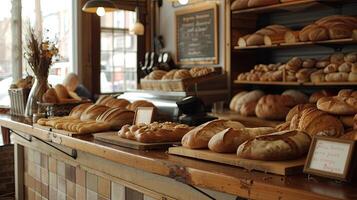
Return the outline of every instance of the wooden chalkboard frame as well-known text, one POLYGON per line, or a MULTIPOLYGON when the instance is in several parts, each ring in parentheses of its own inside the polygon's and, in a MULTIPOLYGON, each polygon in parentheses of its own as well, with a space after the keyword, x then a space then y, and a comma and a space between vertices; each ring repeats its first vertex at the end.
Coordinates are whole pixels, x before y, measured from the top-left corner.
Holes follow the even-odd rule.
POLYGON ((196 5, 181 9, 175 12, 175 34, 176 56, 175 60, 177 64, 218 64, 218 34, 218 7, 217 3, 213 2, 208 2, 210 3, 200 3, 196 5), (179 31, 178 24, 177 20, 178 16, 189 14, 193 14, 198 12, 207 11, 205 10, 210 10, 213 9, 214 11, 214 58, 211 60, 204 59, 200 60, 190 61, 182 61, 181 62, 178 48, 179 40, 179 31))

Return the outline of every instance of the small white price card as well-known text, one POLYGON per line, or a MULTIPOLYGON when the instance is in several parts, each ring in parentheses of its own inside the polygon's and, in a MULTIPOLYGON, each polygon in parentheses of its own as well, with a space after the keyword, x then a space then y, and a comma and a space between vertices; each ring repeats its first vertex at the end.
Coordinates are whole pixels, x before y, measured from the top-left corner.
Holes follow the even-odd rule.
POLYGON ((152 107, 138 107, 136 110, 134 119, 134 123, 135 125, 142 124, 149 124, 153 121, 152 120, 154 113, 154 108, 152 107))
POLYGON ((347 180, 348 178, 350 168, 353 157, 354 141, 350 140, 345 140, 336 138, 332 138, 317 136, 316 135, 313 139, 307 159, 307 161, 304 170, 305 172, 318 175, 341 180, 347 180))

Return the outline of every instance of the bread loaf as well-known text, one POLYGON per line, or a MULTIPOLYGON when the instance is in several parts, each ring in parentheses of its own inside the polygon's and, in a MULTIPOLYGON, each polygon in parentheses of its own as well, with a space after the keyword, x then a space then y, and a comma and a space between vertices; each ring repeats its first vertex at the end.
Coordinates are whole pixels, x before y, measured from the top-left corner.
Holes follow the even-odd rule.
POLYGON ((85 109, 81 115, 80 119, 81 121, 94 120, 100 115, 105 112, 105 111, 109 109, 109 107, 103 105, 99 105, 93 104, 95 105, 91 105, 85 109))
POLYGON ((161 80, 162 78, 167 72, 162 70, 155 70, 153 71, 148 75, 148 79, 151 80, 161 80))
POLYGON ((323 68, 327 67, 330 63, 330 61, 326 60, 321 60, 317 62, 315 66, 315 67, 319 68, 323 68))
POLYGON ((229 106, 230 110, 236 111, 238 112, 240 111, 240 107, 238 107, 237 101, 244 95, 248 93, 247 91, 244 91, 237 93, 232 99, 229 106))
POLYGON ((128 110, 124 108, 110 108, 96 118, 96 121, 99 122, 107 123, 113 131, 114 130, 118 130, 123 126, 127 124, 132 124, 133 122, 135 112, 128 110))
POLYGON ((356 63, 357 61, 357 52, 353 52, 346 54, 344 57, 344 61, 348 63, 356 63))
POLYGON ((299 70, 302 66, 303 61, 300 59, 302 58, 294 57, 287 62, 289 63, 287 63, 285 68, 288 70, 293 71, 295 72, 299 70))
POLYGON ((289 121, 287 121, 283 123, 276 126, 275 129, 278 131, 283 131, 290 130, 290 123, 292 122, 289 121))
POLYGON ((136 101, 135 101, 127 106, 127 109, 134 111, 137 111, 135 110, 139 107, 154 107, 155 109, 155 105, 148 101, 144 100, 138 100, 136 101))
POLYGON ((258 100, 256 101, 251 101, 246 103, 241 106, 240 110, 240 114, 244 116, 255 116, 255 109, 258 102, 258 100))
POLYGON ((107 102, 115 98, 112 96, 107 95, 103 95, 101 96, 97 99, 96 104, 101 105, 106 105, 107 102))
POLYGON ((272 133, 276 131, 274 128, 268 127, 261 127, 259 128, 247 128, 235 129, 229 128, 222 131, 213 136, 210 140, 208 144, 209 149, 212 151, 220 153, 231 153, 236 152, 239 145, 246 141, 250 139, 254 139, 257 136, 264 135, 272 133))
POLYGON ((82 114, 89 106, 94 105, 91 103, 83 103, 85 104, 81 104, 73 108, 69 114, 69 116, 74 118, 79 119, 82 114))
POLYGON ((334 96, 334 94, 335 93, 324 90, 319 90, 321 91, 314 92, 314 93, 310 95, 309 102, 310 103, 315 103, 313 104, 317 103, 318 100, 323 97, 334 96))
POLYGON ((342 53, 335 53, 331 55, 330 58, 330 62, 333 64, 342 65, 340 64, 344 63, 344 54, 342 53))
POLYGON ((327 82, 343 82, 348 81, 349 74, 345 72, 334 72, 336 73, 332 73, 326 74, 325 78, 327 82))
POLYGON ((231 6, 231 10, 239 10, 243 9, 248 8, 248 1, 250 0, 236 0, 232 2, 231 6))
POLYGON ((331 137, 339 137, 344 133, 344 129, 342 123, 335 117, 325 112, 319 110, 315 108, 311 107, 312 108, 307 108, 302 111, 299 115, 295 115, 291 121, 290 128, 292 130, 297 129, 301 131, 303 131, 311 135, 311 136, 318 135, 323 135, 331 137))
POLYGON ((349 115, 351 116, 340 116, 339 118, 342 123, 345 127, 351 127, 352 129, 354 122, 353 120, 354 116, 355 115, 349 115))
POLYGON ((348 81, 351 82, 357 82, 357 73, 353 72, 350 72, 348 77, 348 81))
POLYGON ((312 73, 311 72, 310 78, 311 82, 315 83, 324 82, 326 81, 325 77, 325 73, 323 73, 323 70, 318 70, 316 71, 312 73))
POLYGON ((257 117, 267 119, 276 120, 280 120, 284 119, 291 108, 296 105, 296 103, 293 97, 286 95, 267 95, 259 99, 255 112, 257 116, 257 117))
POLYGON ((46 103, 58 103, 59 101, 57 94, 54 88, 49 88, 42 97, 42 101, 46 103))
POLYGON ((302 68, 304 69, 300 69, 296 74, 296 77, 298 82, 310 82, 310 77, 312 73, 316 71, 316 69, 312 68, 302 68))
POLYGON ((357 130, 353 130, 341 136, 340 138, 343 139, 353 140, 357 140, 357 130))
POLYGON ((353 119, 353 129, 356 130, 357 130, 357 114, 356 114, 353 119))
POLYGON ((69 95, 67 90, 66 87, 61 84, 57 84, 54 88, 59 99, 61 99, 59 98, 65 99, 69 98, 69 95))
POLYGON ((291 44, 296 43, 300 41, 299 36, 299 31, 287 31, 284 36, 285 43, 291 44))
POLYGON ((239 98, 236 101, 236 105, 233 106, 234 110, 239 111, 241 111, 241 107, 245 104, 253 101, 257 101, 265 94, 262 91, 258 90, 254 90, 250 92, 247 92, 249 93, 243 95, 239 98))
POLYGON ((341 115, 353 115, 357 113, 357 98, 351 97, 323 97, 318 100, 317 104, 317 108, 321 110, 332 114, 341 115))
POLYGON ((173 78, 176 79, 181 79, 179 80, 183 79, 192 78, 191 74, 190 74, 189 70, 185 69, 179 69, 181 70, 177 70, 174 75, 173 78))
POLYGON ((216 70, 212 67, 194 67, 189 70, 189 71, 192 77, 198 77, 205 76, 209 74, 214 72, 216 70))
POLYGON ((279 0, 263 0, 265 1, 259 0, 249 0, 248 3, 248 7, 257 7, 271 5, 280 3, 279 0))
POLYGON ((303 104, 308 102, 308 96, 301 92, 297 90, 295 90, 289 89, 291 90, 287 90, 282 93, 282 95, 286 95, 290 96, 294 98, 296 104, 303 104))
POLYGON ((307 134, 303 132, 294 130, 292 131, 287 131, 277 132, 273 134, 259 136, 253 139, 247 141, 240 145, 237 151, 237 155, 242 158, 248 159, 259 160, 269 160, 274 161, 285 160, 289 160, 299 158, 303 156, 308 152, 311 141, 311 137, 307 134))
POLYGON ((346 73, 351 72, 352 66, 354 64, 347 62, 342 63, 338 68, 338 71, 341 72, 348 72, 346 73))
POLYGON ((113 108, 123 108, 127 107, 130 103, 128 100, 124 99, 118 99, 114 98, 110 100, 105 103, 106 106, 113 108))
POLYGON ((201 149, 208 148, 208 143, 211 138, 216 134, 225 129, 230 128, 238 129, 240 128, 244 128, 244 127, 241 123, 233 121, 223 120, 215 120, 208 122, 197 127, 192 130, 182 137, 182 145, 185 147, 193 149, 201 149))
POLYGON ((174 79, 174 76, 177 71, 178 70, 174 69, 170 71, 165 74, 162 78, 162 80, 170 80, 174 79))
POLYGON ((289 112, 286 116, 286 122, 291 121, 294 116, 299 114, 303 112, 302 111, 308 108, 315 108, 317 107, 313 104, 301 104, 294 106, 289 112))
POLYGON ((338 65, 336 64, 330 63, 332 64, 330 64, 324 68, 323 72, 327 74, 328 73, 333 73, 338 71, 338 65))
POLYGON ((318 62, 316 61, 318 60, 310 58, 305 60, 304 60, 302 64, 302 67, 305 68, 312 68, 316 66, 314 65, 318 62))

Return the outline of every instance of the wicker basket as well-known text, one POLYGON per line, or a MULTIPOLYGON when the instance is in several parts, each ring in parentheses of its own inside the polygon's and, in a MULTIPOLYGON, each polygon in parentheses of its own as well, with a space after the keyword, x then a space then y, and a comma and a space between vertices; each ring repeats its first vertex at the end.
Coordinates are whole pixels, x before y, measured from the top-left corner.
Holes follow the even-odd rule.
POLYGON ((80 104, 92 102, 89 100, 84 100, 80 101, 71 103, 42 103, 38 102, 40 109, 45 111, 47 116, 51 117, 56 116, 65 116, 69 115, 69 114, 74 107, 80 104))
POLYGON ((30 91, 30 89, 26 88, 27 89, 18 88, 16 89, 9 89, 8 91, 10 98, 10 106, 11 106, 10 110, 10 114, 13 115, 20 116, 24 116, 25 112, 26 105, 27 101, 30 91))

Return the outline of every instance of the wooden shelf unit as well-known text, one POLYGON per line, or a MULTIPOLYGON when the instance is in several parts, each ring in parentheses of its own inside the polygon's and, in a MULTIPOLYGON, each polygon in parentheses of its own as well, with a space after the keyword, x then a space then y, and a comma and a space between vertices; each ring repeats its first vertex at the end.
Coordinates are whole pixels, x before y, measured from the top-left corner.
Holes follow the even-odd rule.
POLYGON ((325 3, 337 2, 338 0, 289 0, 285 0, 278 4, 276 4, 265 6, 238 10, 234 10, 233 9, 232 14, 240 14, 255 13, 255 14, 271 12, 283 10, 288 11, 296 11, 305 9, 309 7, 314 6, 325 3))
POLYGON ((289 48, 306 47, 314 45, 335 47, 342 45, 357 45, 357 40, 355 40, 351 38, 346 38, 348 39, 338 39, 334 40, 318 41, 301 42, 295 43, 283 43, 275 45, 269 46, 264 45, 254 46, 250 46, 244 47, 234 46, 233 49, 236 50, 249 50, 266 49, 289 48))
POLYGON ((235 80, 234 83, 237 84, 256 85, 268 85, 293 86, 357 86, 357 82, 323 82, 319 83, 307 82, 273 82, 255 81, 241 81, 235 80))

